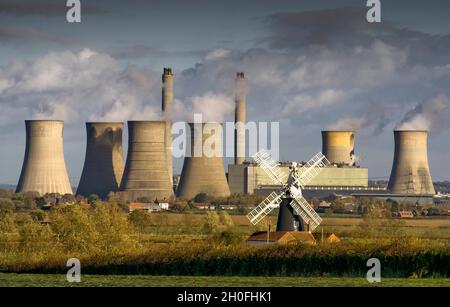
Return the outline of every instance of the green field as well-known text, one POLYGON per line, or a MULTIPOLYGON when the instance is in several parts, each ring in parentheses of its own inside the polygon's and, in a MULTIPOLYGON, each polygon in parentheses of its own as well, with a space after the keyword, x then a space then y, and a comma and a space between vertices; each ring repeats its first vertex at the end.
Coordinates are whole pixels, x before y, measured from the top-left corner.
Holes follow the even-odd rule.
MULTIPOLYGON (((48 212, 28 213, 6 213, 0 221, 0 273, 0 286, 72 286, 65 281, 66 263, 68 258, 78 258, 83 265, 83 286, 312 286, 373 286, 363 278, 367 271, 367 259, 378 258, 382 264, 384 278, 380 286, 422 286, 449 285, 450 270, 450 218, 420 218, 408 220, 388 219, 373 217, 344 217, 324 216, 323 222, 317 231, 317 244, 311 245, 300 242, 288 244, 254 246, 245 243, 245 239, 259 229, 249 224, 245 216, 220 213, 187 214, 173 213, 148 213, 138 210, 129 215, 113 204, 105 204, 90 208, 71 206, 57 208, 48 212), (334 233, 341 239, 330 243, 326 239, 329 233, 334 233)), ((268 226, 262 223, 261 231, 268 226)), ((273 226, 275 216, 271 216, 273 226)))
POLYGON ((81 283, 70 283, 66 281, 65 275, 47 274, 20 274, 0 273, 0 286, 38 286, 42 287, 49 286, 58 286, 62 287, 75 286, 95 287, 100 286, 110 287, 118 286, 133 287, 137 286, 160 287, 186 287, 190 286, 203 287, 221 287, 225 286, 236 287, 263 287, 267 286, 288 287, 389 287, 450 287, 450 279, 432 278, 425 279, 403 278, 382 278, 381 283, 368 283, 365 278, 349 277, 203 277, 181 276, 160 276, 138 275, 82 275, 81 283))

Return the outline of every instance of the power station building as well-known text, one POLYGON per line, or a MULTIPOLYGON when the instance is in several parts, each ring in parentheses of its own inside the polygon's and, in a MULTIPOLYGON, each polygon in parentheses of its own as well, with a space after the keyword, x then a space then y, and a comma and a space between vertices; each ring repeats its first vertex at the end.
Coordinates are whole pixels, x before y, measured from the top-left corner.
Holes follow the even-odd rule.
MULTIPOLYGON (((342 191, 349 193, 352 191, 360 191, 368 189, 368 169, 361 167, 355 165, 354 155, 355 133, 352 131, 322 131, 322 151, 331 163, 329 167, 326 168, 306 186, 305 191, 318 191, 314 194, 338 193, 342 191)), ((258 193, 265 194, 269 193, 277 188, 264 170, 254 163, 245 162, 243 165, 229 165, 228 172, 228 176, 231 193, 248 194, 258 193)), ((285 163, 281 162, 280 167, 282 172, 288 175, 290 163, 285 163)))
POLYGON ((123 122, 86 122, 87 142, 86 153, 84 165, 80 181, 77 190, 77 194, 87 197, 93 194, 97 195, 104 200, 107 197, 109 192, 118 192, 124 169, 124 162, 122 141, 123 127, 123 122))
POLYGON ((166 145, 166 121, 128 121, 129 138, 128 143, 128 154, 120 188, 128 200, 135 201, 141 198, 146 198, 153 201, 158 200, 158 201, 169 200, 174 196, 171 180, 168 168, 166 145))
POLYGON ((64 122, 56 120, 25 120, 26 132, 26 144, 24 160, 22 169, 16 192, 37 192, 41 195, 49 193, 68 194, 72 194, 72 189, 65 163, 63 145, 63 132, 64 122))

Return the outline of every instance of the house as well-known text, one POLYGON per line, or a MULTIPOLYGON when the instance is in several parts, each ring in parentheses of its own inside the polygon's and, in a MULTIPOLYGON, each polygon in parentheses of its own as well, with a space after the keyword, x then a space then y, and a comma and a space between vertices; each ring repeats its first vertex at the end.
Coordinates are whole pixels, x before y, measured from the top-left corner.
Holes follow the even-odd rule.
POLYGON ((249 237, 246 241, 247 244, 252 245, 277 244, 288 244, 305 243, 311 245, 315 245, 316 241, 314 237, 311 233, 306 231, 290 232, 286 231, 268 232, 263 231, 255 233, 249 237))
POLYGON ((330 213, 332 210, 331 203, 324 201, 320 201, 319 205, 316 210, 319 213, 330 213))
POLYGON ((214 211, 216 207, 214 207, 216 206, 208 203, 198 203, 200 204, 196 204, 195 207, 200 210, 207 210, 214 211))
POLYGON ((168 210, 170 204, 166 203, 158 203, 160 202, 150 203, 133 202, 128 204, 129 211, 130 213, 134 211, 135 210, 145 210, 149 212, 157 212, 165 210, 168 210))
POLYGON ((398 212, 400 218, 414 218, 414 215, 412 211, 408 210, 403 210, 398 212))
POLYGON ((220 206, 221 210, 236 210, 239 208, 235 205, 222 205, 220 206))
POLYGON ((315 237, 317 241, 319 241, 323 243, 337 243, 341 241, 340 238, 333 233, 326 233, 316 232, 315 234, 314 232, 314 237, 315 237))

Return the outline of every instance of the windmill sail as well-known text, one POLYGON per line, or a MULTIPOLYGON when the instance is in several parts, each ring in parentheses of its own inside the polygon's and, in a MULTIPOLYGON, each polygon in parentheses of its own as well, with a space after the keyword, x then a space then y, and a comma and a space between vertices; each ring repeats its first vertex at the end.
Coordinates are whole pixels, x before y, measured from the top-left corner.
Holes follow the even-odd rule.
POLYGON ((284 174, 280 167, 279 168, 278 163, 271 159, 270 153, 265 150, 261 150, 253 156, 253 158, 258 165, 263 169, 272 181, 280 185, 285 185, 288 178, 286 174, 284 174))
POLYGON ((321 171, 331 163, 328 160, 323 154, 319 152, 309 161, 305 165, 298 169, 297 173, 294 177, 295 183, 299 185, 302 188, 321 172, 321 171))
POLYGON ((247 215, 247 217, 253 225, 255 225, 271 212, 273 209, 279 206, 282 200, 282 194, 278 194, 274 192, 273 192, 265 199, 254 209, 247 215))
POLYGON ((302 167, 298 168, 296 163, 292 163, 292 165, 289 169, 289 174, 285 174, 276 161, 272 160, 270 155, 265 149, 252 156, 256 163, 265 171, 268 176, 274 183, 282 186, 279 193, 272 192, 269 196, 247 215, 247 217, 253 225, 257 224, 275 208, 280 206, 283 199, 290 199, 290 205, 294 211, 305 223, 309 225, 309 231, 312 231, 318 227, 322 220, 320 217, 302 195, 301 190, 308 183, 321 172, 323 168, 327 167, 330 163, 324 155, 320 152, 316 155, 302 167))
POLYGON ((290 204, 292 207, 303 220, 306 224, 309 224, 310 230, 311 231, 312 231, 319 226, 322 221, 322 219, 306 200, 303 196, 298 197, 298 196, 294 198, 293 199, 290 204))

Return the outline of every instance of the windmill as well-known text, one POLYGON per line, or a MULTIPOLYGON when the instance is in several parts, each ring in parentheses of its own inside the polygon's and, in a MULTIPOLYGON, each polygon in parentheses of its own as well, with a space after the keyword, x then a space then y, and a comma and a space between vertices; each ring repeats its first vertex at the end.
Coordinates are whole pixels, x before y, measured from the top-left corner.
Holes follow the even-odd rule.
POLYGON ((315 155, 312 159, 302 166, 295 162, 290 165, 288 176, 283 172, 278 163, 274 161, 266 150, 261 150, 252 157, 255 161, 266 173, 273 182, 281 187, 278 192, 273 192, 246 216, 254 226, 271 212, 274 208, 280 207, 278 218, 276 231, 302 231, 307 230, 311 232, 318 227, 322 220, 320 217, 302 195, 302 190, 308 182, 318 175, 323 168, 327 167, 330 163, 324 155, 320 152, 315 155))

